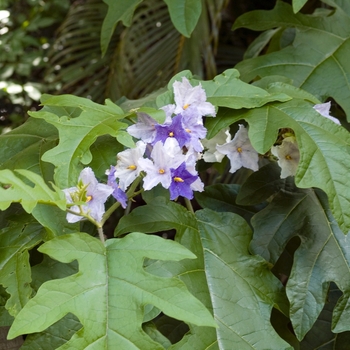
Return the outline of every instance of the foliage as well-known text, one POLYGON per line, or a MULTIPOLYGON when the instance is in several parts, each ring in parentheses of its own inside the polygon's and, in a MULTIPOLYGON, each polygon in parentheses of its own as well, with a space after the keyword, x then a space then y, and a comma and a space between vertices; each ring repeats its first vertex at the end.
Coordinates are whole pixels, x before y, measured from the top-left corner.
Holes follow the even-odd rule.
POLYGON ((343 0, 322 0, 324 5, 311 13, 301 12, 311 2, 294 0, 291 5, 277 0, 274 9, 248 12, 237 19, 233 29, 244 27, 264 32, 254 40, 241 63, 218 74, 210 67, 217 35, 213 34, 202 41, 197 37, 221 24, 216 17, 225 5, 225 1, 107 1, 87 0, 84 4, 75 2, 57 33, 57 43, 62 43, 62 52, 52 51, 46 77, 51 86, 62 84, 66 93, 58 95, 42 94, 40 110, 28 112, 30 116, 24 124, 0 136, 0 324, 11 327, 7 338, 26 335, 22 349, 167 349, 176 350, 277 349, 346 349, 349 340, 350 255, 348 237, 350 226, 348 166, 350 153, 347 59, 349 5, 343 0), (87 24, 93 31, 81 30, 87 24), (208 78, 203 80, 203 66, 208 78), (187 61, 190 52, 197 53, 187 61))

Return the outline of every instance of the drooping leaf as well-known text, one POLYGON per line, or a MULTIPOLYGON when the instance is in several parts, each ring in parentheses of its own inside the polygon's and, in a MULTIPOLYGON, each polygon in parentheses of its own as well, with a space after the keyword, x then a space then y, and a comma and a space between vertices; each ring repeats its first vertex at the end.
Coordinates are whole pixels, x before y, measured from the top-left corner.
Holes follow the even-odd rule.
MULTIPOLYGON (((253 215, 261 208, 257 208, 250 206, 246 206, 237 204, 237 195, 239 192, 240 186, 235 184, 215 184, 217 185, 207 186, 203 192, 195 193, 195 197, 198 202, 202 208, 206 208, 211 209, 215 211, 222 212, 232 212, 237 214, 245 218, 248 223, 253 215)), ((258 204, 262 202, 257 201, 253 204, 258 204)))
POLYGON ((302 7, 306 4, 307 0, 293 0, 292 4, 293 8, 293 12, 296 13, 300 11, 302 7))
POLYGON ((350 135, 348 131, 315 111, 310 103, 299 99, 294 99, 284 103, 271 103, 265 106, 245 111, 227 111, 227 115, 216 117, 213 123, 211 118, 206 122, 214 127, 210 130, 219 130, 241 119, 245 119, 249 124, 249 137, 254 148, 261 154, 266 153, 276 141, 279 129, 290 128, 294 130, 300 151, 300 160, 295 179, 297 186, 302 188, 319 187, 327 193, 332 211, 338 223, 346 234, 350 228, 350 216, 348 211, 350 199, 350 188, 347 181, 348 164, 350 164, 350 135))
POLYGON ((204 251, 205 270, 213 307, 214 316, 220 326, 217 330, 219 348, 228 349, 234 344, 238 349, 293 349, 290 345, 281 339, 270 324, 271 311, 273 306, 280 307, 286 311, 287 304, 282 284, 275 278, 262 258, 250 255, 248 248, 252 232, 243 218, 231 213, 219 213, 207 209, 196 212, 204 251))
POLYGON ((101 32, 101 46, 102 56, 104 56, 108 48, 109 43, 118 22, 122 21, 125 26, 130 26, 134 12, 136 8, 143 0, 125 0, 122 2, 111 0, 103 0, 108 6, 108 11, 106 16, 103 22, 101 32))
MULTIPOLYGON (((334 98, 345 111, 349 119, 350 113, 350 100, 349 77, 346 73, 350 68, 347 56, 350 43, 350 13, 346 13, 341 9, 336 9, 330 16, 315 16, 298 13, 294 14, 291 6, 284 2, 278 1, 274 9, 270 11, 259 10, 246 13, 235 22, 233 29, 244 27, 255 30, 265 30, 281 26, 287 26, 296 28, 296 34, 293 44, 279 51, 270 53, 262 56, 242 61, 235 67, 240 71, 243 81, 250 81, 257 76, 278 75, 283 75, 293 79, 293 84, 310 92, 323 102, 330 97, 334 98)), ((349 6, 337 1, 331 1, 339 6, 349 6)))
POLYGON ((18 216, 15 222, 13 222, 7 227, 0 230, 0 283, 5 289, 10 296, 6 303, 5 307, 11 315, 16 316, 30 298, 33 292, 30 285, 31 279, 31 273, 28 250, 39 244, 42 240, 42 227, 27 215, 18 216))
POLYGON ((237 203, 240 205, 246 205, 244 206, 252 205, 264 202, 268 198, 276 193, 282 189, 287 190, 295 190, 294 178, 288 176, 285 180, 280 178, 281 170, 277 163, 278 162, 271 162, 252 174, 248 179, 241 187, 237 197, 237 203))
POLYGON ((175 1, 169 0, 164 0, 168 7, 171 19, 175 27, 180 33, 186 37, 190 37, 195 27, 196 26, 202 10, 202 2, 195 0, 179 0, 175 1))
POLYGON ((161 278, 146 272, 142 267, 144 258, 173 260, 192 259, 196 256, 177 243, 154 236, 149 236, 138 233, 132 233, 121 239, 107 240, 105 246, 98 240, 84 233, 78 233, 58 237, 46 243, 39 248, 40 251, 62 262, 70 262, 76 259, 79 264, 79 273, 62 279, 59 284, 54 280, 43 284, 34 298, 30 300, 26 306, 16 318, 9 332, 9 339, 19 334, 40 332, 70 312, 77 316, 83 326, 69 341, 60 347, 60 349, 84 348, 90 345, 102 348, 115 348, 132 349, 136 347, 153 350, 163 348, 159 344, 151 340, 141 329, 144 305, 149 304, 157 306, 166 314, 203 326, 215 326, 210 314, 201 303, 190 294, 183 283, 175 278, 161 278), (44 318, 42 316, 42 305, 46 305, 44 318))
MULTIPOLYGON (((72 118, 68 116, 59 116, 53 113, 44 110, 30 114, 34 117, 43 119, 57 128, 59 132, 60 140, 59 145, 45 153, 42 159, 55 165, 55 183, 63 189, 71 186, 76 182, 81 170, 81 163, 86 164, 91 163, 92 157, 90 147, 95 141, 100 136, 108 134, 115 137, 120 141, 127 133, 122 130, 128 125, 117 120, 124 118, 124 112, 117 106, 110 102, 106 101, 106 105, 100 105, 91 101, 91 100, 70 95, 63 95, 49 98, 42 103, 46 106, 73 107, 81 109, 81 113, 78 117, 72 118)), ((128 135, 127 140, 122 139, 123 142, 128 141, 127 146, 133 146, 132 137, 128 135)))
POLYGON ((350 259, 347 238, 340 230, 330 212, 325 194, 319 190, 308 189, 304 190, 295 188, 293 192, 281 189, 275 196, 270 204, 253 218, 252 223, 255 230, 251 246, 252 251, 274 264, 279 257, 287 243, 293 236, 299 236, 301 241, 300 246, 295 252, 292 270, 287 283, 287 294, 291 304, 290 315, 295 333, 299 340, 309 331, 318 317, 323 307, 330 282, 334 281, 343 292, 343 296, 336 306, 333 314, 332 331, 339 332, 350 329, 346 320, 350 313, 346 305, 349 301, 350 275, 350 259))
POLYGON ((63 192, 56 187, 55 186, 53 191, 44 181, 42 177, 30 171, 22 169, 15 170, 15 173, 9 170, 0 170, 0 210, 6 210, 11 204, 16 202, 21 204, 25 211, 31 213, 37 204, 40 203, 55 205, 65 211, 66 205, 66 200, 63 192), (30 181, 34 186, 32 186, 26 182, 30 181))

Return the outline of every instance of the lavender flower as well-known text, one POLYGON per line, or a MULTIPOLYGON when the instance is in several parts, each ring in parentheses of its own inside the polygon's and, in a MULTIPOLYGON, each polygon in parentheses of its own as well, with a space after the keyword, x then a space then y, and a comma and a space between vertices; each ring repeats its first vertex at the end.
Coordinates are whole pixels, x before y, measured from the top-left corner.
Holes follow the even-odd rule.
POLYGON ((101 222, 103 215, 105 211, 104 204, 109 196, 113 193, 113 188, 107 185, 98 183, 98 182, 91 168, 87 167, 82 170, 79 177, 77 186, 62 190, 65 194, 67 202, 68 203, 84 202, 84 204, 71 205, 70 210, 78 214, 67 213, 66 219, 70 223, 74 223, 84 219, 80 214, 89 216, 98 222, 101 222))

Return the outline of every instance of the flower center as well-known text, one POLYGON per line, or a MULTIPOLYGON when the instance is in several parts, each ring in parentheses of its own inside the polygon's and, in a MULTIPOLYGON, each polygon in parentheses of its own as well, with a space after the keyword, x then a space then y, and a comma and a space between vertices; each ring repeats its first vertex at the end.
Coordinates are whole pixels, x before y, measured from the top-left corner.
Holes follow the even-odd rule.
POLYGON ((238 147, 237 150, 238 153, 242 153, 242 148, 240 147, 238 147))
POLYGON ((159 171, 159 174, 164 174, 165 172, 165 170, 163 169, 159 169, 158 173, 159 171))
POLYGON ((130 170, 134 170, 138 167, 135 165, 130 165, 126 168, 130 170))
POLYGON ((184 182, 184 180, 182 178, 178 177, 174 177, 174 181, 177 182, 184 182))
POLYGON ((189 104, 185 104, 183 107, 184 111, 185 110, 189 107, 189 104))
POLYGON ((172 132, 169 132, 168 136, 169 134, 169 137, 173 137, 174 136, 174 132, 170 131, 172 132))
POLYGON ((292 160, 292 157, 290 155, 286 155, 285 158, 288 160, 292 160))
POLYGON ((86 201, 87 203, 91 201, 91 200, 94 198, 90 195, 86 197, 86 201))
POLYGON ((191 130, 190 129, 186 129, 185 130, 187 133, 191 133, 191 130))

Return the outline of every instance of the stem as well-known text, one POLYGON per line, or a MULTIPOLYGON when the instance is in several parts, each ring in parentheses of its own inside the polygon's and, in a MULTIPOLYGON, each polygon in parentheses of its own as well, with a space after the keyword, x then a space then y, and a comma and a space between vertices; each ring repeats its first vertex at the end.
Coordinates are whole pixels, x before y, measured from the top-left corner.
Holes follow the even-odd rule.
POLYGON ((98 226, 97 228, 99 236, 100 239, 103 244, 105 243, 105 240, 102 226, 98 226))
MULTIPOLYGON (((129 189, 126 194, 127 194, 129 200, 141 192, 142 191, 134 192, 136 188, 139 184, 141 180, 142 176, 137 177, 135 180, 131 185, 129 189)), ((118 202, 116 202, 106 211, 101 222, 101 227, 105 223, 112 214, 120 205, 120 203, 118 202)))
POLYGON ((194 214, 194 212, 191 202, 188 198, 184 198, 186 205, 187 209, 192 213, 194 214))

